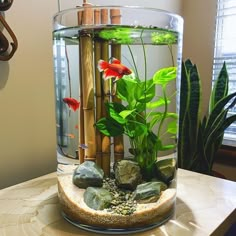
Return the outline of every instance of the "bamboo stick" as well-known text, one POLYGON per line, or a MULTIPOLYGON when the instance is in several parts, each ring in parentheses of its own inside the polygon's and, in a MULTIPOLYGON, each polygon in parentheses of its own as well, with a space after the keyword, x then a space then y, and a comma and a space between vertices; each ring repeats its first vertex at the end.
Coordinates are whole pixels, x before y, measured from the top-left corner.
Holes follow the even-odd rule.
MULTIPOLYGON (((94 93, 93 70, 93 42, 90 36, 86 34, 86 35, 81 36, 80 41, 81 61, 82 59, 81 68, 81 75, 83 95, 83 102, 82 106, 84 118, 84 144, 88 147, 84 151, 84 160, 91 160, 96 161, 96 144, 94 124, 95 123, 94 106, 94 93)), ((93 24, 93 10, 85 6, 91 5, 84 2, 83 6, 85 7, 83 13, 82 23, 86 25, 89 24, 93 24)))
MULTIPOLYGON (((81 72, 83 56, 81 53, 82 49, 82 45, 80 43, 79 46, 79 73, 80 81, 79 79, 80 97, 81 109, 79 109, 79 119, 78 123, 79 131, 79 144, 78 148, 79 158, 79 162, 81 165, 84 161, 84 157, 85 153, 84 150, 81 145, 84 144, 85 144, 84 133, 84 113, 82 108, 83 100, 83 89, 82 76, 82 72, 81 72)), ((82 11, 79 11, 77 15, 78 15, 78 25, 81 25, 82 23, 82 11)))
MULTIPOLYGON (((100 71, 95 69, 95 78, 96 98, 96 121, 98 121, 102 116, 102 80, 101 76, 100 71)), ((102 166, 102 135, 99 130, 96 130, 96 162, 101 168, 102 166)), ((97 41, 95 41, 94 44, 94 62, 96 68, 98 62, 101 58, 101 43, 97 41)), ((96 10, 98 9, 94 10, 94 23, 96 24, 100 24, 100 20, 101 14, 100 10, 96 10)))
MULTIPOLYGON (((120 136, 114 137, 114 160, 115 162, 124 158, 124 144, 123 137, 122 135, 120 136)), ((120 10, 118 9, 111 9, 110 11, 111 23, 114 24, 119 25, 121 21, 120 20, 121 15, 120 14, 120 10)), ((119 60, 121 60, 121 45, 113 44, 111 46, 111 55, 119 60)), ((114 85, 113 88, 112 94, 113 94, 112 98, 113 102, 120 103, 121 103, 121 100, 115 95, 116 93, 116 88, 114 85)))
MULTIPOLYGON (((110 174, 110 157, 111 153, 110 148, 111 142, 109 137, 102 135, 102 167, 104 172, 106 176, 109 176, 110 174)), ((110 97, 111 93, 110 86, 110 80, 106 80, 103 84, 103 93, 102 112, 102 116, 106 116, 105 104, 106 102, 110 102, 110 97)), ((108 61, 109 59, 109 47, 108 42, 105 42, 101 43, 101 55, 103 60, 108 61)), ((101 23, 103 24, 107 24, 108 22, 108 10, 106 9, 102 9, 101 12, 101 23)))

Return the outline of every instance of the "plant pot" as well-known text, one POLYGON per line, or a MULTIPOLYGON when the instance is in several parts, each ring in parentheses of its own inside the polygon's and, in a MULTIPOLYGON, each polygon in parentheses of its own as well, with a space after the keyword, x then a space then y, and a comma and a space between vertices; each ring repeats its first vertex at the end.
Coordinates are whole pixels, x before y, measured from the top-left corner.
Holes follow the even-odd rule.
MULTIPOLYGON (((174 211, 176 195, 176 138, 178 118, 176 103, 178 99, 178 87, 180 71, 182 40, 182 20, 179 16, 157 9, 149 9, 138 7, 92 6, 85 4, 86 6, 60 12, 55 15, 53 37, 56 107, 57 147, 59 197, 65 219, 79 227, 92 231, 103 233, 122 233, 142 231, 160 225, 171 217, 174 211), (102 189, 107 180, 116 183, 116 193, 107 198, 114 200, 114 195, 128 193, 127 199, 136 206, 135 211, 124 211, 120 213, 112 209, 112 203, 103 209, 93 209, 85 203, 84 195, 90 196, 100 190, 92 189, 91 193, 87 191, 89 187, 96 188, 101 182, 101 178, 94 186, 76 185, 74 179, 80 176, 83 168, 87 169, 88 173, 92 172, 90 168, 95 168, 98 172, 98 179, 101 173, 103 181, 102 189), (124 171, 132 180, 133 176, 133 168, 141 171, 130 191, 117 185, 118 179, 116 173, 124 171), (138 195, 137 190, 140 184, 146 183, 152 186, 154 180, 158 191, 154 197, 152 189, 146 193, 149 203, 140 203, 136 201, 134 195, 138 195), (124 158, 131 166, 123 170, 124 158), (113 169, 113 163, 118 163, 119 171, 113 169), (169 158, 171 153, 171 161, 161 161, 169 158), (160 176, 165 179, 164 183, 160 176), (96 163, 95 167, 91 162, 96 163)), ((97 181, 90 180, 91 175, 88 182, 92 184, 97 181)), ((128 183, 120 186, 130 186, 128 183)))

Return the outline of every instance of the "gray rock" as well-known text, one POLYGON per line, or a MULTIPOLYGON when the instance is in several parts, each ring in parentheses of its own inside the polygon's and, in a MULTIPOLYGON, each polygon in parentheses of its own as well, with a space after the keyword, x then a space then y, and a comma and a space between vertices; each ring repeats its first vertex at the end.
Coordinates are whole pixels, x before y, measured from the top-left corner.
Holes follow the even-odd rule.
POLYGON ((159 182, 148 182, 138 185, 136 189, 133 194, 133 199, 140 203, 148 203, 155 202, 159 199, 161 191, 161 185, 163 185, 159 182))
POLYGON ((86 161, 80 165, 74 170, 73 179, 73 183, 77 186, 81 188, 86 188, 90 186, 93 187, 101 187, 103 183, 104 172, 103 171, 97 164, 92 161, 86 161))
POLYGON ((115 177, 117 186, 121 188, 132 190, 134 190, 141 181, 142 177, 140 168, 138 164, 136 162, 128 160, 122 160, 120 161, 119 161, 115 164, 114 169, 115 177))
POLYGON ((111 193, 107 190, 103 188, 93 187, 89 187, 85 190, 84 195, 84 201, 87 205, 89 207, 95 210, 102 210, 109 207, 111 203, 112 199, 112 197, 111 193))
POLYGON ((152 182, 156 182, 160 184, 160 191, 163 191, 167 189, 168 187, 164 182, 157 179, 153 179, 153 180, 150 181, 152 182))
POLYGON ((156 165, 157 176, 164 182, 167 184, 171 183, 170 182, 174 177, 175 172, 176 168, 176 160, 173 158, 167 158, 169 159, 164 159, 157 162, 156 165))

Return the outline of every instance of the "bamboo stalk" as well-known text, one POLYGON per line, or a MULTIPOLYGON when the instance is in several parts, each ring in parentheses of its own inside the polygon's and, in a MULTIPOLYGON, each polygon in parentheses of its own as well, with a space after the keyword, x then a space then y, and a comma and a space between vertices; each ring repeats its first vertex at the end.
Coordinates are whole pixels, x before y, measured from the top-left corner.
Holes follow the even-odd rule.
MULTIPOLYGON (((110 174, 110 157, 111 153, 110 148, 111 142, 109 137, 102 135, 102 167, 104 172, 106 176, 109 176, 110 174)), ((103 94, 102 111, 102 115, 103 117, 107 115, 106 112, 105 107, 105 103, 110 101, 111 90, 110 89, 110 80, 106 80, 103 84, 103 94)), ((108 42, 105 42, 101 43, 101 55, 103 60, 108 61, 109 59, 109 47, 108 42)), ((108 22, 108 10, 106 9, 102 9, 101 12, 101 23, 103 24, 107 24, 108 22)))
MULTIPOLYGON (((102 80, 101 75, 99 71, 95 69, 95 78, 96 98, 96 121, 98 121, 102 116, 102 80)), ((96 162, 101 168, 102 166, 102 135, 99 130, 96 130, 96 162)), ((94 62, 96 68, 98 62, 101 58, 101 43, 97 41, 95 41, 94 44, 94 62)), ((94 23, 99 25, 100 21, 101 14, 100 10, 95 10, 94 13, 94 23)))
MULTIPOLYGON (((91 36, 86 34, 80 37, 80 54, 82 62, 81 65, 81 75, 82 85, 81 89, 83 90, 83 97, 82 101, 83 101, 82 105, 84 120, 84 144, 88 147, 84 151, 84 160, 91 160, 96 161, 96 144, 94 124, 95 123, 94 106, 94 93, 93 70, 93 42, 91 36)), ((84 9, 82 19, 82 23, 86 25, 87 24, 93 24, 93 10, 85 7, 91 4, 84 3, 84 9)))
MULTIPOLYGON (((114 137, 114 160, 115 162, 124 158, 124 144, 123 137, 122 135, 120 136, 114 137)), ((111 19, 111 23, 114 24, 119 25, 120 23, 120 17, 121 17, 119 9, 111 9, 110 12, 111 19)), ((119 60, 121 60, 121 45, 113 44, 111 46, 111 55, 119 60)), ((116 93, 116 88, 114 85, 113 88, 112 94, 113 94, 112 98, 113 102, 120 103, 121 103, 121 100, 115 95, 116 93)))
MULTIPOLYGON (((81 53, 82 49, 82 45, 80 43, 79 46, 79 75, 80 79, 79 83, 80 93, 80 97, 81 109, 79 109, 79 119, 78 123, 79 131, 79 147, 78 145, 79 161, 81 165, 84 161, 84 157, 85 153, 83 148, 82 148, 81 144, 85 144, 84 133, 84 115, 82 107, 83 101, 83 82, 81 78, 82 78, 82 72, 81 72, 83 56, 81 53)), ((82 11, 79 11, 77 15, 78 15, 78 25, 81 25, 82 23, 82 11)))

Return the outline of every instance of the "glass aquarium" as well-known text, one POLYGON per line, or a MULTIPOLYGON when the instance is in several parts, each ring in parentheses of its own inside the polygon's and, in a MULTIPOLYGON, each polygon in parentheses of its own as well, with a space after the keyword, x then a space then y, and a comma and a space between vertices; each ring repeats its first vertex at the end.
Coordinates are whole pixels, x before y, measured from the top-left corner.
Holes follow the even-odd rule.
POLYGON ((54 16, 53 47, 54 59, 57 147, 58 192, 64 216, 69 222, 87 230, 105 233, 122 233, 143 231, 159 225, 169 219, 174 213, 176 196, 177 148, 178 117, 179 81, 181 70, 181 64, 183 20, 177 15, 164 11, 150 8, 113 6, 92 6, 84 3, 84 6, 60 12, 54 16))

